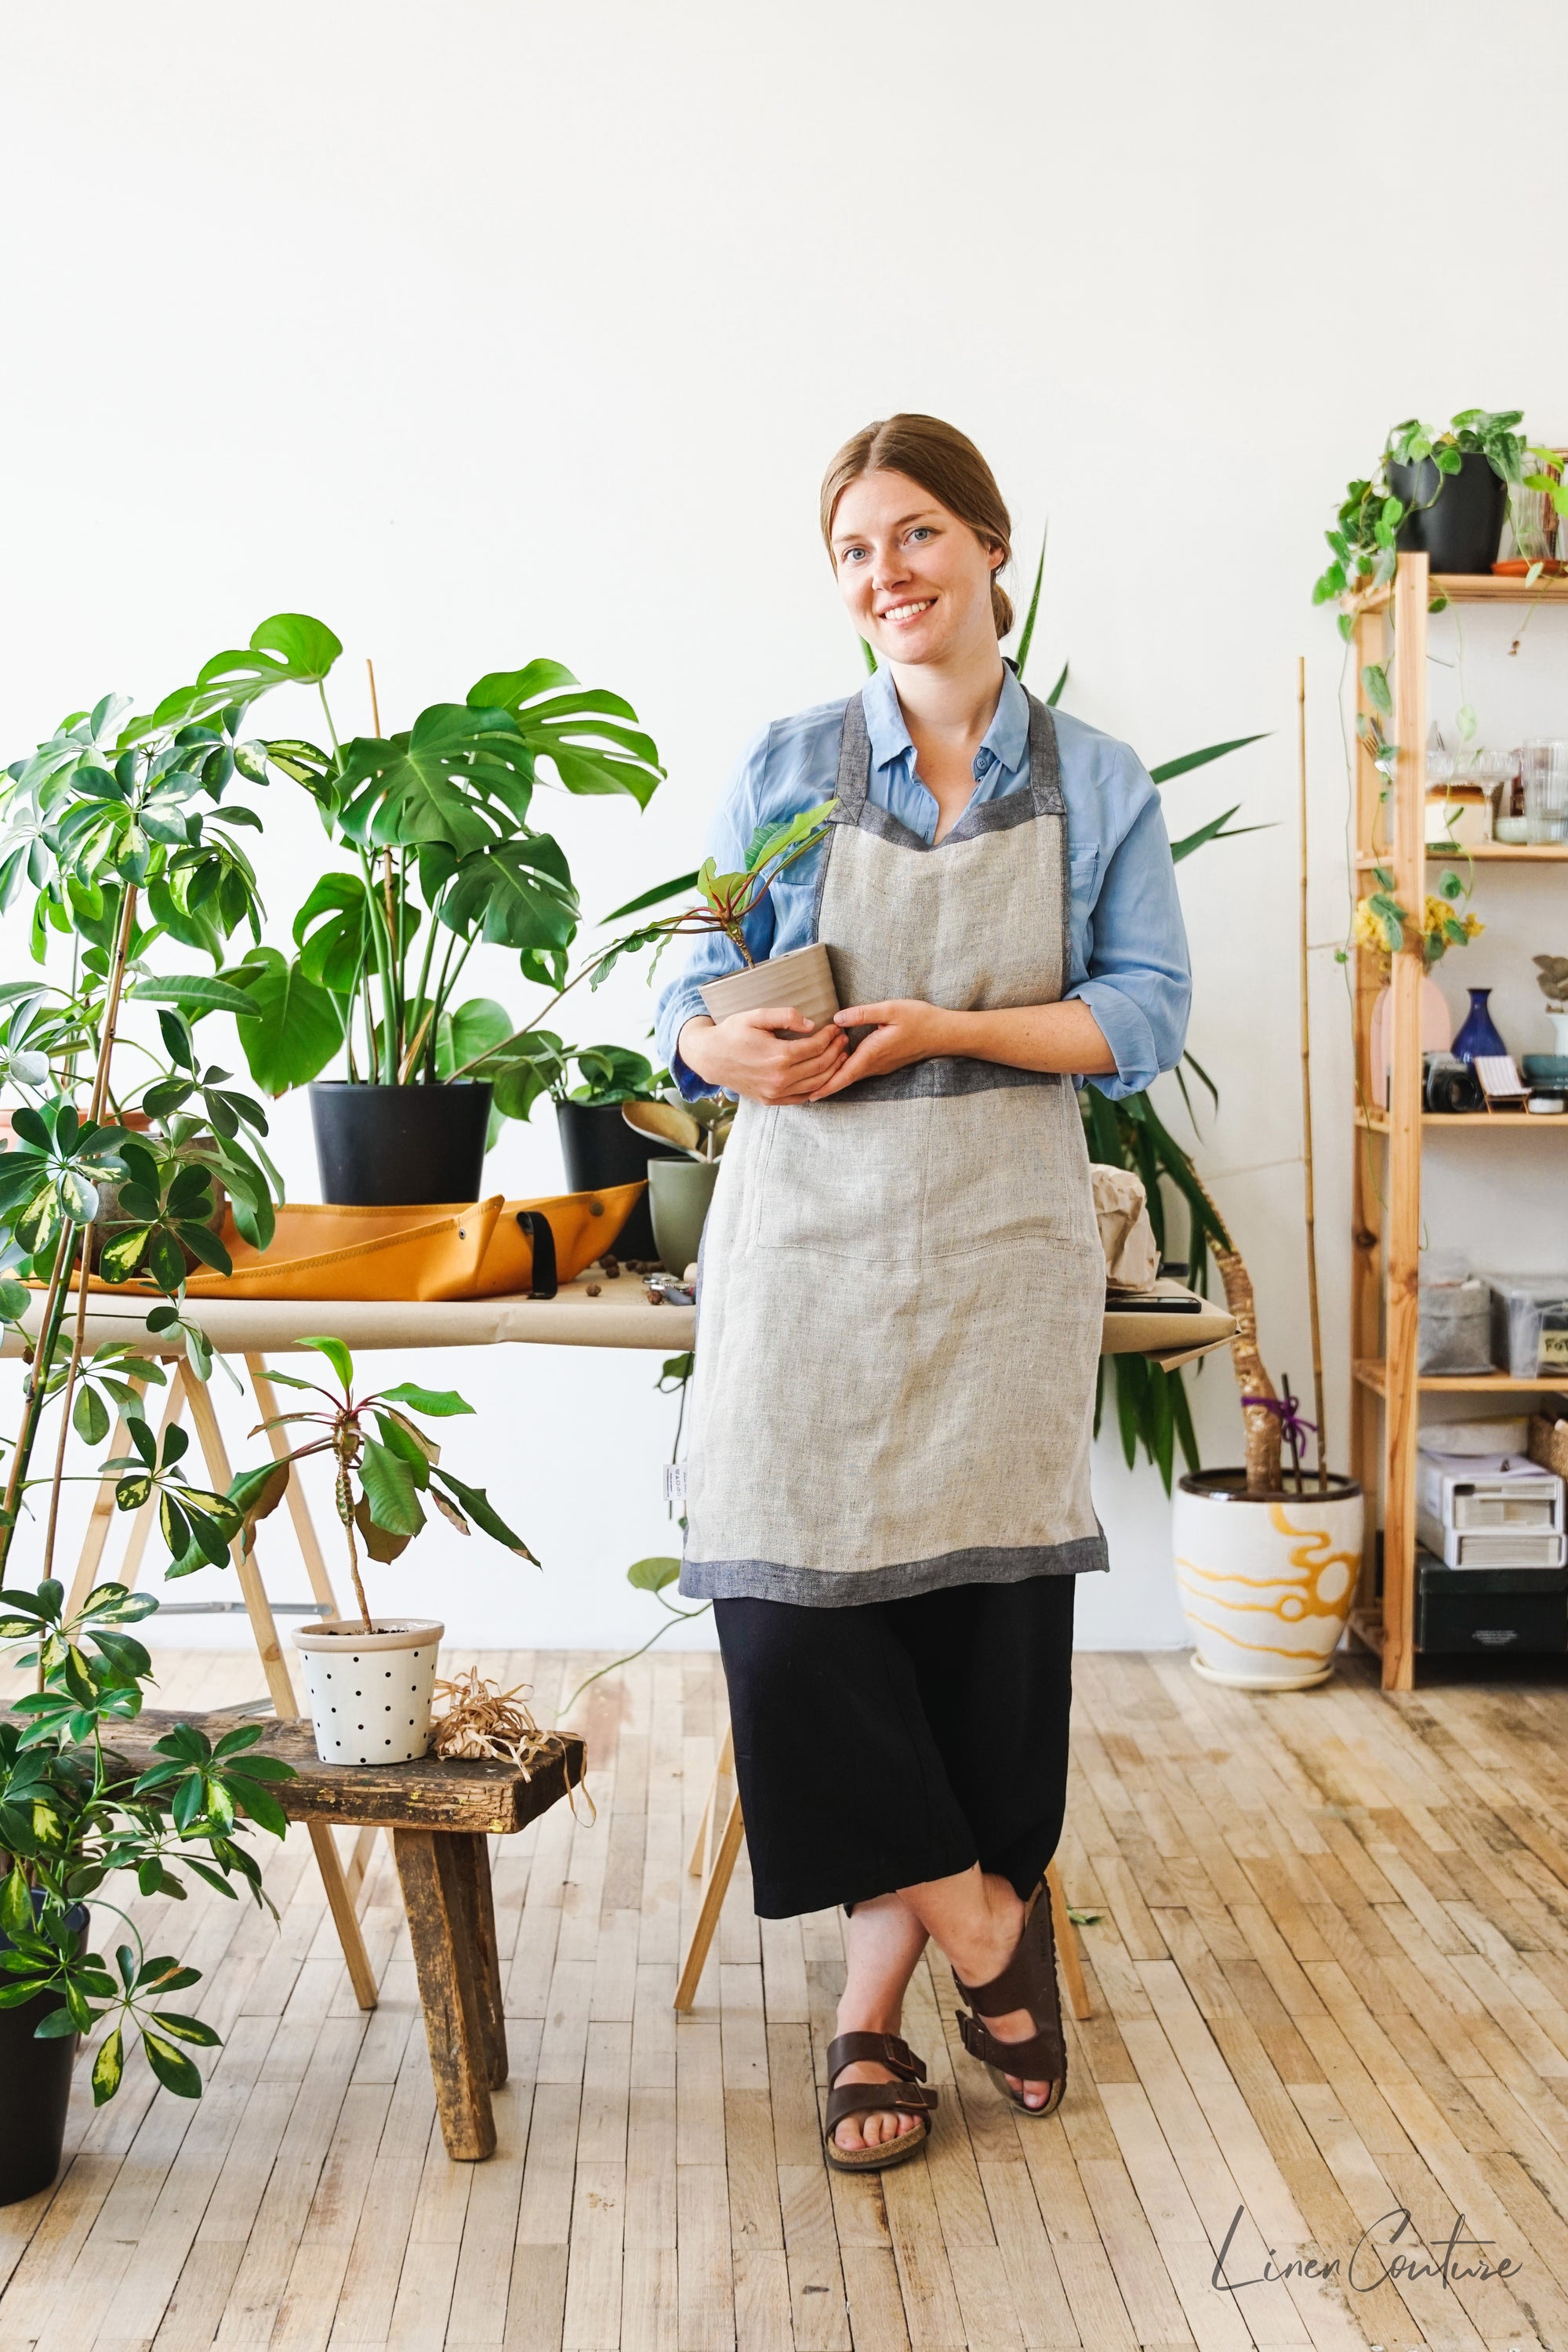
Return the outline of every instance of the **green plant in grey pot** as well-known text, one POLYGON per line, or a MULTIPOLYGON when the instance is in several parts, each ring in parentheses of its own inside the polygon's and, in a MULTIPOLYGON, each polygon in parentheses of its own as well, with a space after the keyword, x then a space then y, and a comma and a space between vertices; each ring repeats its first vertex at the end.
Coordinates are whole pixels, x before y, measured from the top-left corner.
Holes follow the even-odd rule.
POLYGON ((727 1096, 707 1097, 688 1103, 672 1090, 657 1101, 630 1103, 623 1108, 623 1119, 647 1144, 663 1147, 671 1156, 647 1159, 647 1170, 653 1234, 660 1260, 668 1271, 679 1276, 696 1262, 724 1147, 733 1126, 736 1106, 727 1096))

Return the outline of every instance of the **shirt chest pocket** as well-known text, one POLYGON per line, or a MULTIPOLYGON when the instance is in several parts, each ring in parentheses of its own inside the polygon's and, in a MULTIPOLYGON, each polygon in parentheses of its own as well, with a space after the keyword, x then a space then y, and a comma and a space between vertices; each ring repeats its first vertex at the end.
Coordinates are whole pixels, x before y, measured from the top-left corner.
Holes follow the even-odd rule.
POLYGON ((1075 976, 1087 972, 1094 908, 1100 884, 1101 850, 1099 844, 1068 845, 1068 878, 1071 959, 1075 976))

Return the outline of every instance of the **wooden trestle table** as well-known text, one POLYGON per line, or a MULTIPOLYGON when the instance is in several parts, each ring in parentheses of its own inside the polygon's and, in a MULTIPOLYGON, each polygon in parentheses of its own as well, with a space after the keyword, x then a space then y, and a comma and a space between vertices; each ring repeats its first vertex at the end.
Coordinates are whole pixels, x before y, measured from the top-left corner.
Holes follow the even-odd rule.
MULTIPOLYGON (((591 1271, 547 1299, 521 1297, 437 1303, 201 1298, 186 1305, 217 1354, 245 1359, 261 1419, 279 1411, 266 1365, 269 1356, 299 1353, 303 1338, 331 1332, 356 1352, 516 1345, 582 1346, 682 1352, 695 1344, 696 1310, 669 1302, 653 1304, 638 1278, 625 1272, 616 1280, 591 1271)), ((377 1829, 394 1822, 384 1794, 367 1809, 350 1790, 368 1775, 345 1773, 341 1808, 330 1797, 341 1767, 315 1766, 299 1815, 306 1821, 356 1998, 366 2010, 376 2004, 376 1988, 358 1922, 357 1901, 377 1829), (333 1837, 333 1821, 358 1827, 358 1840, 346 1867, 333 1837)), ((160 1433, 179 1422, 188 1408, 212 1486, 226 1489, 233 1474, 207 1389, 190 1370, 180 1349, 164 1346, 145 1332, 146 1301, 103 1292, 90 1302, 84 1332, 87 1350, 115 1339, 174 1363, 160 1433)), ((694 1933, 681 1970, 675 2005, 690 2008, 739 1853, 743 1826, 727 1733, 689 1867, 703 1879, 694 1933)), ((1204 1300, 1196 1313, 1107 1313, 1104 1353, 1138 1353, 1172 1370, 1226 1344, 1236 1327, 1229 1314, 1204 1300)), ((271 1536, 265 1531, 247 1560, 234 1549, 234 1564, 278 1725, 300 1727, 300 1713, 259 1561, 271 1536)), ((489 2153, 473 2066, 466 2059, 447 2075, 470 2085, 446 2097, 442 2112, 451 2154, 470 2158, 489 2153)), ((315 1604, 324 1616, 342 1613, 300 1482, 294 1479, 287 1499, 315 1604)), ((104 1477, 96 1495, 71 1588, 74 1607, 100 1579, 110 1531, 117 1517, 113 1477, 104 1477)), ((448 1963, 427 1934, 420 1979, 438 2089, 443 2082, 441 1986, 448 1963)), ((132 1515, 120 1579, 135 1584, 153 1522, 153 1502, 132 1515)), ((1055 1887, 1062 1962, 1074 2011, 1085 2014, 1075 1947, 1055 1887)), ((458 1768, 427 1764, 376 1769, 408 1784, 458 1768)), ((290 1728, 280 1751, 298 1761, 314 1755, 309 1732, 290 1728)), ((560 1767, 535 1792, 552 1803, 566 1791, 567 1775, 560 1767)), ((397 1852, 412 1924, 422 1902, 397 1852)), ((515 1818, 485 1822, 484 1831, 518 1828, 539 1806, 515 1818)), ((111 1440, 111 1454, 123 1454, 130 1441, 122 1423, 111 1440)), ((422 1885, 435 1866, 424 1854, 412 1867, 422 1885)), ((36 1334, 40 1300, 22 1318, 29 1334, 36 1334)), ((0 1354, 16 1355, 21 1344, 8 1330, 0 1354)), ((282 1431, 268 1433, 275 1454, 287 1450, 282 1431)), ((476 1947, 458 1937, 458 1960, 476 1947)))

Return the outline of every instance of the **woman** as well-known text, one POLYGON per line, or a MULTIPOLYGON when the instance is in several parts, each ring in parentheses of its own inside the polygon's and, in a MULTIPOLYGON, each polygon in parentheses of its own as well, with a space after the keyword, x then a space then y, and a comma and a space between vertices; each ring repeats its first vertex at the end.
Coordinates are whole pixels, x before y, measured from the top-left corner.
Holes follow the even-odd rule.
POLYGON ((747 925, 756 961, 819 938, 829 946, 844 1012, 816 1033, 786 1003, 712 1023, 697 989, 740 961, 721 937, 704 940, 660 1003, 659 1044, 687 1096, 723 1089, 741 1102, 706 1233, 682 1592, 712 1598, 731 1705, 737 1772, 761 1916, 847 1906, 847 1973, 828 2066, 827 2159, 840 2168, 878 2168, 913 2155, 930 2132, 925 2068, 900 2037, 903 1994, 930 1935, 949 1958, 969 2006, 961 2031, 1025 2114, 1051 2113, 1067 2074, 1044 1870, 1059 1836, 1065 1799, 1074 1576, 1108 1565, 1088 1475, 1105 1278, 1073 1079, 1090 1075, 1108 1095, 1139 1090, 1180 1055, 1190 993, 1185 945, 1158 795, 1130 750, 1029 698, 998 648, 1013 617, 996 575, 1011 558, 1009 515, 980 452, 951 425, 909 414, 865 428, 836 457, 822 486, 821 525, 848 616, 879 661, 862 693, 772 725, 748 750, 708 845, 722 871, 741 866, 756 827, 837 796, 824 846, 784 872, 747 925))

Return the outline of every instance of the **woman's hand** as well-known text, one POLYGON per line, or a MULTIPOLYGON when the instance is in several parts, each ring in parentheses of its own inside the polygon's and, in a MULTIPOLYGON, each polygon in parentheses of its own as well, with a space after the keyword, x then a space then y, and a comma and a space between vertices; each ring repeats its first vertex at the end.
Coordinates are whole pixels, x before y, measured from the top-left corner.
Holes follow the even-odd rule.
POLYGON ((864 1078, 895 1070, 916 1062, 953 1053, 953 1013, 919 1000, 897 1000, 850 1008, 835 1015, 838 1031, 868 1026, 871 1032, 809 1097, 821 1101, 864 1078))
POLYGON ((700 1015, 684 1024, 676 1046, 680 1058, 707 1084, 767 1105, 810 1101, 847 1060, 847 1043, 841 1027, 830 1024, 816 1029, 794 1008, 760 1008, 731 1015, 718 1024, 700 1015))

